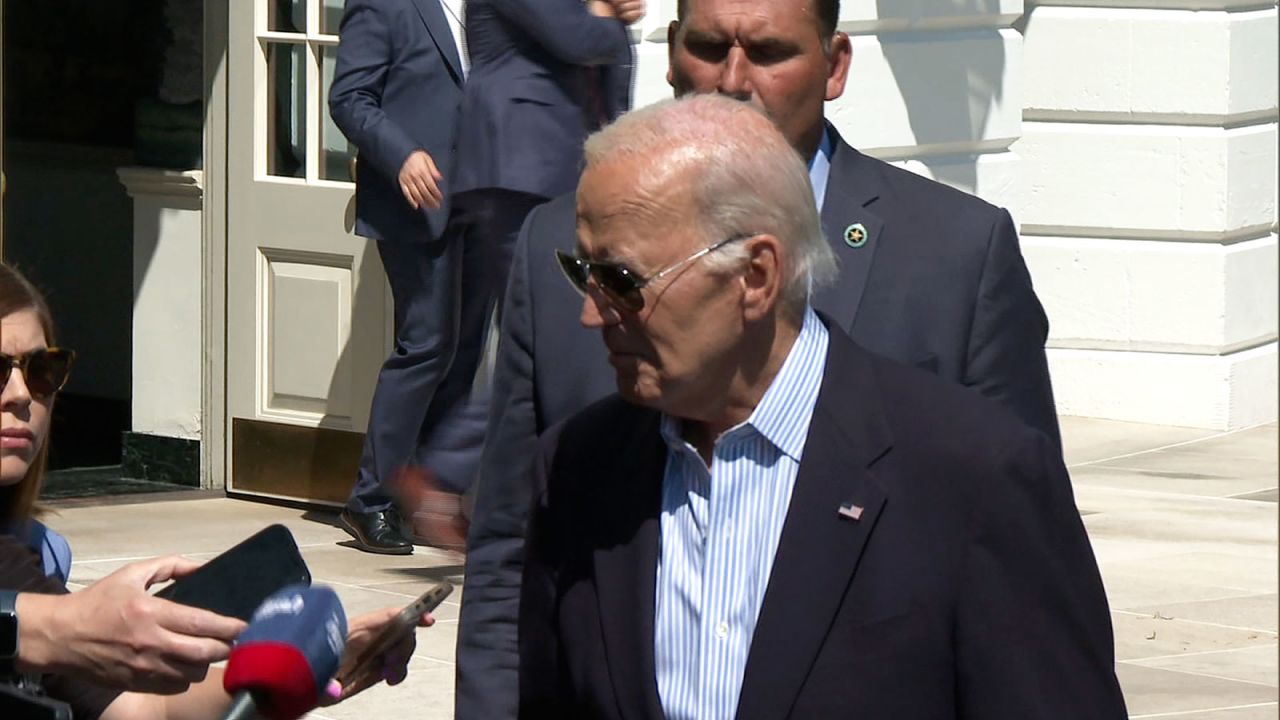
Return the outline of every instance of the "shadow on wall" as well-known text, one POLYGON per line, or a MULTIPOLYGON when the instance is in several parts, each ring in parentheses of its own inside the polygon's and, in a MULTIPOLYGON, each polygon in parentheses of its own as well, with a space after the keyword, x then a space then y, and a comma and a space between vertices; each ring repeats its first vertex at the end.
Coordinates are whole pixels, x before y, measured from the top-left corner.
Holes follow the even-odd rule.
POLYGON ((881 20, 894 19, 908 22, 906 31, 881 35, 881 49, 903 99, 916 146, 924 149, 920 160, 936 179, 972 193, 977 189, 977 163, 980 153, 988 149, 1005 149, 982 146, 993 105, 1004 100, 1005 46, 997 28, 979 27, 983 18, 1000 15, 1000 0, 877 0, 877 15, 881 20), (942 146, 932 151, 926 146, 942 146))

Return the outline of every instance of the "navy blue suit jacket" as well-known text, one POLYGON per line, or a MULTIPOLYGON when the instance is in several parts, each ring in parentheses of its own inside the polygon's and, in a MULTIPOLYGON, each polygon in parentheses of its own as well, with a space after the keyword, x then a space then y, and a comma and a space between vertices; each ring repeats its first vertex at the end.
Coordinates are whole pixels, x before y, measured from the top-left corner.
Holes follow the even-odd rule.
MULTIPOLYGON (((994 402, 922 371, 878 358, 833 327, 825 374, 748 656, 736 718, 743 720, 834 718, 949 718, 1122 720, 1127 714, 1115 675, 1112 631, 1104 589, 1058 447, 994 402), (857 521, 836 512, 847 503, 864 508, 857 521)), ((541 492, 530 523, 520 612, 521 717, 662 720, 654 657, 655 577, 659 550, 662 485, 667 450, 659 432, 659 412, 625 403, 615 394, 547 433, 537 467, 541 492)))
MULTIPOLYGON (((979 199, 866 156, 837 138, 820 221, 840 264, 839 279, 819 293, 813 304, 862 346, 903 363, 917 366, 999 401, 1058 444, 1058 431, 1044 349, 1048 325, 1021 254, 1015 229, 1008 213, 979 199), (845 242, 845 229, 860 222, 869 238, 857 249, 845 242)), ((485 694, 489 704, 514 694, 515 624, 525 522, 532 494, 528 470, 540 433, 617 389, 599 332, 583 329, 578 321, 582 299, 563 278, 552 255, 555 248, 570 250, 575 242, 574 198, 566 195, 540 207, 529 216, 515 250, 502 325, 490 417, 470 536, 458 655, 460 720, 466 720, 464 700, 485 694)))
POLYGON ((328 101, 333 121, 358 150, 355 233, 375 240, 424 242, 442 236, 449 213, 449 187, 453 179, 457 109, 462 95, 463 73, 461 59, 439 0, 347 0, 341 26, 337 63, 328 101), (442 174, 445 203, 439 210, 413 210, 400 189, 398 175, 407 157, 418 148, 426 151, 442 174))
POLYGON ((592 16, 581 0, 470 0, 467 7, 466 33, 471 69, 460 110, 459 163, 455 192, 492 188, 524 192, 550 199, 576 187, 585 137, 600 126, 601 119, 611 120, 629 108, 632 53, 626 28, 619 20, 592 16))

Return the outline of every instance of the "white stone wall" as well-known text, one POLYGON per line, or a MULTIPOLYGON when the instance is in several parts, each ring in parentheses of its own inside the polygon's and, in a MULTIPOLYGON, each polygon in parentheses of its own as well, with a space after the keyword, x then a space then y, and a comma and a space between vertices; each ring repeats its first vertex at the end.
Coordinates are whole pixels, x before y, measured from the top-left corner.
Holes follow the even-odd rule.
POLYGON ((166 437, 198 440, 202 439, 202 333, 201 312, 202 294, 203 172, 167 170, 147 167, 120 167, 117 174, 134 202, 132 354, 131 430, 136 433, 166 437))
POLYGON ((1275 3, 1220 0, 1083 1, 1070 3, 1029 2, 1025 20, 1024 117, 1022 140, 1016 144, 1027 195, 1021 219, 1024 251, 1052 324, 1050 359, 1060 413, 1232 430, 1277 418, 1277 183, 1277 16, 1275 3))

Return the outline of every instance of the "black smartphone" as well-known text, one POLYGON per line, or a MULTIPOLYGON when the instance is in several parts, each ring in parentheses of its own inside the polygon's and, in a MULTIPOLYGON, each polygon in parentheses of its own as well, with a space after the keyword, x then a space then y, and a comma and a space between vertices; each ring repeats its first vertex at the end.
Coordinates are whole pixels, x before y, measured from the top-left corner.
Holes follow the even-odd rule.
POLYGON ((70 705, 44 696, 36 696, 0 681, 0 716, 8 720, 73 720, 70 705))
POLYGON ((358 655, 344 657, 336 677, 345 688, 367 681, 381 679, 382 668, 379 661, 380 657, 416 628, 420 617, 434 610, 453 591, 454 586, 447 581, 443 581, 428 590, 400 611, 358 655))
POLYGON ((310 585, 311 575, 288 528, 279 524, 274 524, 256 533, 203 565, 191 574, 181 578, 156 593, 157 597, 247 621, 266 598, 284 587, 297 584, 310 585))

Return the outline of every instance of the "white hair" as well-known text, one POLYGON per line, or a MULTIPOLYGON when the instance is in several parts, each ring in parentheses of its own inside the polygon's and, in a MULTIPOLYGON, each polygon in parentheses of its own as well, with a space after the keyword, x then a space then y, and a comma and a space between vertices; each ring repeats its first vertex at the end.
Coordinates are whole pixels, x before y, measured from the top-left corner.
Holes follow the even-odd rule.
MULTIPOLYGON (((806 164, 767 117, 752 105, 713 94, 698 94, 656 103, 627 114, 587 139, 584 151, 586 167, 609 164, 625 158, 642 157, 651 161, 655 170, 653 180, 686 179, 708 244, 741 235, 769 234, 777 237, 783 248, 782 308, 798 318, 814 289, 831 280, 836 272, 836 259, 822 232, 806 164)), ((742 244, 732 243, 703 259, 713 270, 739 269, 747 256, 742 244)))

